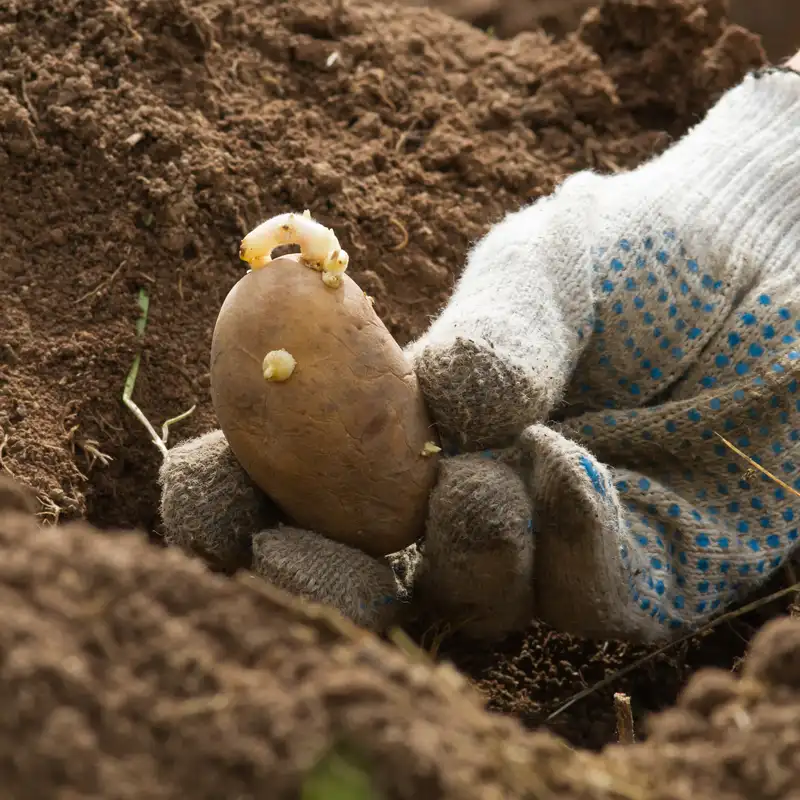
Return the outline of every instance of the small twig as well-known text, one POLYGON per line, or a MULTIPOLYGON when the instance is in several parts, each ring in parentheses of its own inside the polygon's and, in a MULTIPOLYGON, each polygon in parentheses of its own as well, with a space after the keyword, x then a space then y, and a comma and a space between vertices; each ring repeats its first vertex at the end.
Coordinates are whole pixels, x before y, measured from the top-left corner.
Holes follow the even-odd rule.
POLYGON ((10 476, 14 477, 13 473, 10 470, 5 463, 4 458, 4 454, 9 440, 9 436, 3 431, 2 438, 0 441, 0 468, 10 476))
POLYGON ((631 699, 627 694, 618 692, 614 694, 614 703, 618 741, 622 744, 632 744, 635 742, 634 723, 631 706, 631 699))
POLYGON ((39 124, 39 116, 27 93, 27 87, 25 78, 23 73, 20 80, 20 91, 22 99, 34 122, 34 123, 39 124))
POLYGON ((725 614, 711 621, 697 630, 686 634, 666 644, 587 688, 577 693, 554 711, 545 720, 549 722, 554 719, 576 703, 585 698, 609 686, 617 680, 634 671, 671 649, 702 635, 728 620, 739 617, 781 598, 800 590, 800 582, 725 614))
POLYGON ((123 259, 110 276, 102 280, 97 286, 74 301, 74 305, 78 305, 84 301, 89 299, 97 294, 105 288, 109 287, 126 263, 127 259, 123 259))
POLYGON ((387 633, 388 638, 398 650, 402 651, 410 660, 419 663, 432 664, 433 660, 429 653, 418 646, 405 631, 398 627, 391 627, 387 633))
POLYGON ((415 118, 410 124, 408 128, 401 134, 394 148, 396 152, 400 151, 408 138, 414 130, 418 124, 422 121, 421 118, 415 118))

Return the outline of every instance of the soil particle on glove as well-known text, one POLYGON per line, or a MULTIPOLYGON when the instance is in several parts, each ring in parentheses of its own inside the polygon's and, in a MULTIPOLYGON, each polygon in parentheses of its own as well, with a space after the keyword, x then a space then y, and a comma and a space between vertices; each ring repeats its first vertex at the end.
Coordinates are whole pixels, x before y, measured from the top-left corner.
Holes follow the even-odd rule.
MULTIPOLYGON (((335 231, 351 258, 351 271, 401 344, 420 333, 448 296, 471 244, 508 211, 550 192, 566 175, 583 168, 611 171, 632 167, 659 151, 764 57, 753 37, 726 24, 716 1, 702 14, 696 0, 610 0, 575 35, 554 44, 544 33, 528 33, 504 42, 436 12, 368 3, 279 0, 13 0, 0 5, 0 176, 4 185, 0 205, 0 417, 2 466, 37 494, 42 517, 51 521, 85 515, 98 526, 157 528, 159 454, 119 400, 136 348, 137 293, 144 288, 151 304, 135 399, 155 425, 196 404, 198 409, 172 436, 192 436, 214 427, 207 372, 211 335, 221 301, 245 269, 236 257, 240 237, 268 215, 305 208, 335 231)), ((627 660, 632 650, 555 637, 537 627, 478 665, 480 653, 466 650, 458 657, 494 693, 490 706, 522 713, 552 704, 554 685, 563 693, 596 675, 627 660)), ((53 717, 52 735, 92 750, 96 736, 66 711, 53 717)), ((656 708, 674 694, 673 666, 646 674, 641 691, 656 708)), ((584 704, 570 738, 595 744, 607 741, 612 732, 584 704)), ((50 672, 66 664, 53 641, 71 645, 55 604, 45 615, 52 623, 50 672)), ((192 626, 217 613, 215 602, 196 590, 192 626)), ((108 712, 96 700, 89 715, 98 726, 108 712)), ((154 723, 150 735, 163 747, 171 738, 154 723)), ((57 770, 80 769, 86 759, 67 759, 57 770)), ((721 645, 729 662, 742 645, 733 635, 735 646, 721 645)), ((157 659, 179 658, 165 645, 157 659)), ((134 760, 117 768, 139 771, 134 760)))

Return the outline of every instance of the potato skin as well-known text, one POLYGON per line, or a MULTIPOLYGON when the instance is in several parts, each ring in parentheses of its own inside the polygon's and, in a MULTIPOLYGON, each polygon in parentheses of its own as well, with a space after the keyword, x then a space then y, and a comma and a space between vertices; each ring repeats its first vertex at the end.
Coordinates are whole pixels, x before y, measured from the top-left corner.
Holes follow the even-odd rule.
POLYGON ((301 264, 296 256, 286 256, 244 276, 225 298, 214 329, 211 360, 211 395, 220 426, 240 463, 252 478, 295 523, 378 557, 402 549, 423 535, 429 495, 435 483, 439 456, 422 456, 424 443, 437 440, 413 369, 359 287, 347 275, 339 289, 325 287, 320 274, 301 264), (286 349, 297 361, 293 374, 284 383, 264 380, 261 361, 269 351, 286 349))

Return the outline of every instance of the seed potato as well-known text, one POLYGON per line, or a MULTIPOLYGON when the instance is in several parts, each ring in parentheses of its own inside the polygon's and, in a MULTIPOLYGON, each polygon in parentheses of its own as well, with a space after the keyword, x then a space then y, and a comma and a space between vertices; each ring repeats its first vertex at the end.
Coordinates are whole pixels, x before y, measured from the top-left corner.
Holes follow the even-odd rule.
POLYGON ((246 472, 296 524, 379 557, 401 549, 422 536, 430 491, 435 483, 438 460, 436 438, 412 367, 375 312, 367 295, 344 273, 334 289, 295 255, 278 258, 244 276, 233 288, 222 305, 213 334, 211 364, 211 397, 221 428, 246 472))

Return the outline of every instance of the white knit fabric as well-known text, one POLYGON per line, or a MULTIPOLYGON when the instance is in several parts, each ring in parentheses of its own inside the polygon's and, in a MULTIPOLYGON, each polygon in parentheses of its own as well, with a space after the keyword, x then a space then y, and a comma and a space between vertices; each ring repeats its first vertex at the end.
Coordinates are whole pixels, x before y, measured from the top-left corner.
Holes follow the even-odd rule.
POLYGON ((717 437, 720 433, 799 490, 800 396, 797 392, 800 315, 800 78, 795 72, 772 70, 751 76, 725 95, 702 122, 666 153, 630 173, 606 177, 584 172, 567 179, 554 195, 505 218, 477 245, 447 307, 424 336, 410 347, 435 416, 446 432, 454 430, 447 415, 468 420, 473 436, 460 442, 473 450, 488 442, 493 418, 516 417, 523 470, 533 499, 536 560, 533 570, 538 614, 559 627, 595 635, 657 640, 697 625, 758 587, 798 547, 799 499, 762 475, 745 476, 746 466, 717 437), (485 385, 505 373, 497 366, 465 379, 463 365, 446 353, 462 350, 469 341, 489 342, 494 359, 513 363, 531 384, 485 385), (474 403, 468 389, 478 386, 483 403, 474 403), (469 417, 459 413, 459 405, 470 406, 469 417))

